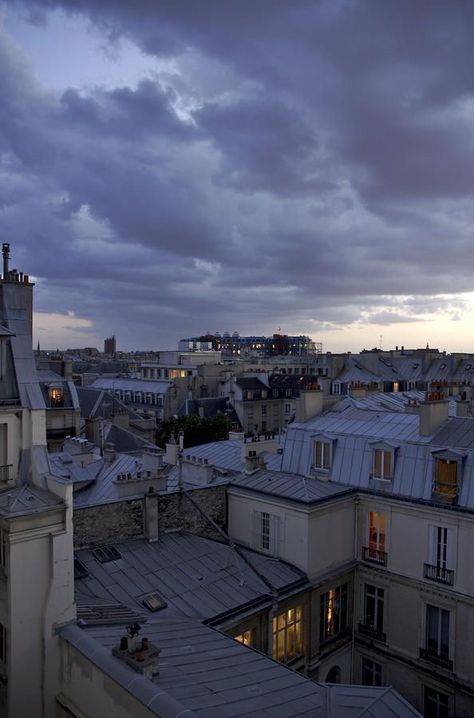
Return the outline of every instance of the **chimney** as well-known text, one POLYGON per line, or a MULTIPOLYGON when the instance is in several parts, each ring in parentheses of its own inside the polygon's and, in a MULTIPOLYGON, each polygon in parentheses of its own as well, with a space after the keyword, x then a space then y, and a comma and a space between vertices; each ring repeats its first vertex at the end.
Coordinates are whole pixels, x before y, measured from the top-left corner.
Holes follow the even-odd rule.
POLYGON ((164 453, 159 447, 146 447, 143 449, 142 460, 143 470, 146 476, 156 476, 163 471, 163 459, 164 453))
POLYGON ((471 403, 468 399, 458 398, 456 401, 456 417, 467 417, 471 416, 471 403))
POLYGON ((126 429, 129 429, 130 419, 128 410, 116 408, 112 413, 112 424, 115 426, 126 429))
POLYGON ((2 244, 3 266, 3 279, 5 280, 7 277, 9 270, 10 245, 9 243, 4 243, 2 244))
POLYGON ((107 463, 111 463, 115 460, 116 456, 115 445, 111 442, 106 442, 103 454, 104 458, 107 463))
POLYGON ((144 534, 146 539, 151 543, 158 541, 159 537, 159 518, 158 499, 158 495, 151 486, 145 496, 144 527, 144 534))
POLYGON ((305 389, 302 389, 296 403, 296 422, 304 422, 322 413, 323 407, 323 401, 324 395, 318 384, 308 384, 305 389))
POLYGON ((245 458, 245 473, 249 475, 254 473, 261 468, 260 464, 259 457, 255 451, 249 451, 245 458))
POLYGON ((175 466, 178 462, 179 450, 179 446, 173 438, 169 442, 165 444, 166 454, 165 452, 164 460, 167 464, 175 466))
POLYGON ((355 399, 361 399, 366 397, 367 393, 367 387, 364 383, 358 382, 352 382, 350 389, 350 396, 355 399))
POLYGON ((442 394, 438 392, 427 392, 424 401, 420 402, 419 407, 419 431, 422 436, 430 436, 437 431, 448 418, 449 412, 449 400, 443 398, 442 394))

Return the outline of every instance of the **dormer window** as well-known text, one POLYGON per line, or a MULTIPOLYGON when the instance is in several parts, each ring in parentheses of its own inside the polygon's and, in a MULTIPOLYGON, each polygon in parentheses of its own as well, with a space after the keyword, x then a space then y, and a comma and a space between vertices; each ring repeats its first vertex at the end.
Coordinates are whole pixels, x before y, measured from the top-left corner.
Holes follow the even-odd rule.
POLYGON ((56 408, 64 406, 64 396, 62 387, 57 387, 51 386, 49 389, 49 393, 50 403, 51 407, 55 407, 56 408))
POLYGON ((314 467, 320 470, 329 470, 331 466, 331 443, 324 441, 316 441, 314 445, 314 467))
POLYGON ((391 480, 393 477, 393 449, 387 449, 375 448, 373 451, 373 478, 381 480, 391 480))
POLYGON ((312 469, 321 472, 329 472, 332 466, 333 452, 334 441, 331 437, 324 435, 313 436, 313 446, 312 469))
POLYGON ((387 442, 371 442, 372 452, 372 464, 371 479, 379 481, 391 481, 394 475, 395 461, 395 453, 398 446, 392 444, 387 442))
POLYGON ((460 491, 462 475, 462 463, 464 455, 452 450, 441 450, 434 452, 433 456, 434 464, 433 487, 433 499, 441 501, 445 503, 453 503, 456 499, 460 491))

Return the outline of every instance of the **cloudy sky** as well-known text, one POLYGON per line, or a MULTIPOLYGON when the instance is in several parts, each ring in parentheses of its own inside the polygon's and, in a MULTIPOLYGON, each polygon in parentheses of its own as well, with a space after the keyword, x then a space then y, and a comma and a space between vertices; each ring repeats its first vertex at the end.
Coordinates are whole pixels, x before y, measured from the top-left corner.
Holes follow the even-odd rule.
POLYGON ((174 348, 179 338, 209 331, 308 334, 330 351, 428 344, 449 350, 473 351, 474 267, 474 4, 469 0, 49 0, 0 2, 0 237, 12 243, 13 266, 36 277, 36 330, 43 347, 97 345, 114 332, 120 348, 174 348))

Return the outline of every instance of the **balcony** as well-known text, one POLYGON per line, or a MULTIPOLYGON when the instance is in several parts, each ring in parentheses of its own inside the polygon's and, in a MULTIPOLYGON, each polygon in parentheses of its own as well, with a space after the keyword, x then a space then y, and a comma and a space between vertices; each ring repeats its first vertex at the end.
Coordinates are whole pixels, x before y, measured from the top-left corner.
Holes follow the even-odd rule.
POLYGON ((387 553, 376 548, 370 547, 363 547, 363 560, 369 562, 374 563, 385 566, 387 565, 387 553))
POLYGON ((424 578, 440 583, 448 585, 453 585, 454 581, 454 571, 440 566, 424 563, 424 578))
POLYGON ((453 670, 453 661, 449 659, 447 655, 439 654, 434 651, 430 649, 420 648, 419 653, 421 658, 431 663, 440 667, 445 668, 451 671, 453 670))
POLYGON ((374 640, 385 643, 386 641, 386 634, 374 627, 363 623, 359 623, 358 628, 359 633, 374 640))

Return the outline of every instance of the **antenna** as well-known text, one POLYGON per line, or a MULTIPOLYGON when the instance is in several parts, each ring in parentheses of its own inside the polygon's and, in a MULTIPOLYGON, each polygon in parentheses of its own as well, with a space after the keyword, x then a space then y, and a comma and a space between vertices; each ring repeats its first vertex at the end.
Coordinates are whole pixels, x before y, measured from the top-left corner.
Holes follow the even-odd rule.
POLYGON ((383 346, 383 337, 381 334, 379 337, 379 349, 382 350, 383 346))

